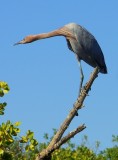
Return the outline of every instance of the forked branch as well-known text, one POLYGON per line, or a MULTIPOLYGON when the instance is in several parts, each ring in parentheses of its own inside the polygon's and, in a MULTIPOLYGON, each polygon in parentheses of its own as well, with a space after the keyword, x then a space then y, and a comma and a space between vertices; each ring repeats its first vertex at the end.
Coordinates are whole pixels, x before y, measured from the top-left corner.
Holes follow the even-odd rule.
POLYGON ((82 89, 80 95, 77 99, 76 102, 75 102, 73 107, 63 123, 62 124, 53 138, 48 147, 41 152, 40 152, 36 158, 36 160, 50 160, 51 154, 54 150, 60 147, 63 143, 67 142, 67 141, 78 133, 82 131, 82 130, 86 128, 85 125, 83 125, 79 126, 76 130, 71 132, 66 136, 62 138, 63 135, 65 131, 69 126, 74 117, 77 115, 77 111, 82 108, 83 104, 83 102, 88 94, 89 90, 90 90, 93 83, 93 82, 97 76, 99 72, 99 71, 98 67, 96 67, 91 75, 89 80, 82 89))

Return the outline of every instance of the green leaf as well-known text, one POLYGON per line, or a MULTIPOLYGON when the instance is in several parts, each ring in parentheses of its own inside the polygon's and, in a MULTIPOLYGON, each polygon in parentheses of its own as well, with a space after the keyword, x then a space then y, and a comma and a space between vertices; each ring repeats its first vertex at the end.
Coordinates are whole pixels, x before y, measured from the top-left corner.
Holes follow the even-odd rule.
POLYGON ((38 143, 35 139, 33 139, 30 141, 32 145, 36 146, 38 143))
POLYGON ((2 91, 0 88, 0 97, 3 97, 4 95, 3 89, 2 91))
POLYGON ((19 141, 22 143, 27 143, 28 141, 27 137, 25 136, 20 137, 23 138, 19 141))
POLYGON ((27 153, 29 150, 29 145, 26 145, 25 149, 27 153))
POLYGON ((4 115, 4 112, 0 111, 0 115, 4 115))
POLYGON ((29 130, 28 129, 27 136, 30 140, 33 138, 34 134, 34 132, 32 132, 29 130))
POLYGON ((30 144, 29 147, 30 150, 34 150, 34 145, 30 144))
POLYGON ((46 132, 44 135, 44 139, 48 140, 49 138, 49 136, 46 132))
POLYGON ((14 126, 18 126, 22 123, 20 122, 16 122, 15 121, 14 126))
POLYGON ((4 150, 0 148, 0 155, 4 153, 4 150))
POLYGON ((6 82, 0 81, 0 87, 4 94, 5 92, 5 94, 8 93, 9 89, 10 91, 8 84, 6 82))

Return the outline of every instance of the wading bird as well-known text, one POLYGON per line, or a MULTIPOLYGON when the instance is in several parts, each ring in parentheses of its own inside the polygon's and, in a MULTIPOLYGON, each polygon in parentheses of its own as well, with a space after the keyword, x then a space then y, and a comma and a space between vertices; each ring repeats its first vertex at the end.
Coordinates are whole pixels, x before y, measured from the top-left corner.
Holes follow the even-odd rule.
POLYGON ((30 43, 37 40, 48 38, 56 36, 63 36, 66 38, 67 42, 68 48, 75 53, 76 56, 79 63, 80 71, 81 76, 79 94, 81 90, 84 77, 82 68, 81 64, 81 60, 85 61, 88 64, 93 67, 98 67, 100 72, 105 74, 107 73, 107 69, 104 58, 103 53, 97 41, 93 35, 91 33, 81 26, 74 23, 70 23, 56 30, 46 33, 39 34, 26 36, 24 39, 14 45, 21 44, 23 44, 30 43))

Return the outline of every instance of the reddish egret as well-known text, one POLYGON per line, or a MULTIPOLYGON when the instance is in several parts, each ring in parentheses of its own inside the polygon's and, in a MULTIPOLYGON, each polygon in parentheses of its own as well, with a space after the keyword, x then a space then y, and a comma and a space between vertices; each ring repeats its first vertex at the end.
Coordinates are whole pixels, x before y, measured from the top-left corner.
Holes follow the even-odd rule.
POLYGON ((81 79, 80 83, 80 87, 79 94, 81 90, 84 77, 82 68, 81 64, 81 60, 85 61, 88 64, 93 67, 98 67, 100 72, 105 74, 107 73, 107 69, 104 58, 103 53, 97 41, 93 35, 91 33, 81 26, 74 23, 70 23, 58 29, 51 32, 39 34, 26 36, 24 39, 14 45, 21 44, 23 44, 30 43, 37 40, 48 38, 56 36, 63 36, 66 38, 67 42, 68 48, 75 53, 76 56, 79 63, 80 69, 81 79))

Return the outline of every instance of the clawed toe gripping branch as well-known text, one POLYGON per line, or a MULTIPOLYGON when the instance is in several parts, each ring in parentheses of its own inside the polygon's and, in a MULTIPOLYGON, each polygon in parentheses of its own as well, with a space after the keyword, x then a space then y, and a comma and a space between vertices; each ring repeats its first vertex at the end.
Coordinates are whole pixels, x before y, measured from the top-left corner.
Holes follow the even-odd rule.
POLYGON ((85 99, 88 94, 89 90, 90 90, 94 80, 95 80, 98 75, 99 71, 98 67, 96 67, 91 75, 89 80, 81 90, 80 96, 77 99, 73 106, 73 107, 64 121, 60 127, 57 131, 52 140, 46 149, 45 149, 38 154, 35 160, 51 160, 51 154, 54 150, 58 149, 61 145, 68 141, 69 139, 73 137, 78 133, 85 129, 87 127, 83 124, 78 127, 73 131, 72 131, 66 135, 67 136, 62 137, 64 133, 69 126, 74 117, 77 116, 77 111, 83 107, 83 103, 85 99))

